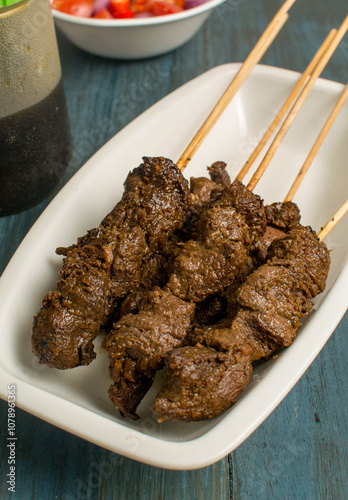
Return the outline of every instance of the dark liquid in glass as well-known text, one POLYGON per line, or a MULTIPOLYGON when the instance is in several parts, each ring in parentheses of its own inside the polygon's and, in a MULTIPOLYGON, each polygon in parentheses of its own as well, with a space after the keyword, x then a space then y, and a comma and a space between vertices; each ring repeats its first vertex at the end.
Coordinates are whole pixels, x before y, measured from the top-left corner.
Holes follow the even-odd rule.
POLYGON ((0 118, 0 216, 14 213, 29 208, 46 198, 57 185, 61 179, 68 165, 71 153, 70 133, 64 92, 61 80, 53 91, 42 101, 26 109, 4 118, 0 118))

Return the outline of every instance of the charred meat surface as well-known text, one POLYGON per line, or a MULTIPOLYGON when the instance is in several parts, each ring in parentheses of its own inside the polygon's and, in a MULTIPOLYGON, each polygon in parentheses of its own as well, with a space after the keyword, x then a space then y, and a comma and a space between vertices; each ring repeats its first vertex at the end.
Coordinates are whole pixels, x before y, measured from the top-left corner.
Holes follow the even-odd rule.
POLYGON ((143 157, 144 162, 127 175, 124 192, 121 200, 97 228, 90 231, 69 248, 58 248, 58 253, 66 256, 60 273, 61 278, 57 283, 57 290, 49 292, 43 300, 42 307, 34 318, 32 337, 33 352, 37 355, 40 361, 52 367, 63 369, 89 364, 94 358, 93 340, 99 332, 100 326, 112 313, 112 309, 119 298, 144 286, 144 280, 148 279, 151 287, 156 284, 161 258, 156 258, 156 254, 160 255, 172 233, 181 227, 185 219, 189 196, 188 184, 175 164, 163 157, 155 158, 143 157))
POLYGON ((300 227, 292 230, 281 239, 274 241, 269 249, 267 262, 251 273, 240 287, 231 294, 235 302, 235 313, 229 327, 219 325, 198 329, 190 334, 191 345, 176 349, 168 356, 164 383, 153 404, 153 410, 162 420, 167 419, 187 421, 209 419, 220 414, 233 404, 240 393, 245 389, 252 371, 252 362, 261 358, 270 356, 274 351, 290 345, 294 340, 302 317, 310 312, 313 298, 324 289, 330 263, 329 253, 324 243, 319 241, 310 228, 300 227))

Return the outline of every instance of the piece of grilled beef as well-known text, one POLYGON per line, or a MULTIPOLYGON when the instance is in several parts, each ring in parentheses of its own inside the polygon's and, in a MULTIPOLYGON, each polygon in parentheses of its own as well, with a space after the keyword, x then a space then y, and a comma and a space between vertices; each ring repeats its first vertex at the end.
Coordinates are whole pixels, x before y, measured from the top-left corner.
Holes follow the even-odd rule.
POLYGON ((190 198, 188 184, 177 167, 169 160, 162 157, 154 158, 144 157, 141 165, 130 172, 126 179, 124 193, 121 200, 102 222, 99 227, 90 231, 69 248, 58 248, 58 253, 66 256, 60 274, 61 278, 57 283, 57 290, 49 292, 44 298, 42 307, 34 317, 32 333, 32 347, 40 362, 59 369, 71 368, 81 365, 88 365, 95 357, 93 341, 118 299, 144 286, 154 286, 157 282, 163 262, 163 250, 172 234, 182 227, 190 198), (148 280, 148 284, 144 285, 144 280, 148 280))
POLYGON ((200 177, 190 177, 190 202, 188 206, 186 220, 182 229, 179 234, 179 240, 184 241, 191 239, 200 215, 203 210, 226 186, 230 185, 231 181, 226 169, 226 163, 219 161, 207 168, 210 178, 204 176, 200 177))
POLYGON ((209 175, 212 181, 223 187, 227 187, 231 185, 231 180, 226 170, 227 166, 225 162, 221 161, 216 161, 209 167, 208 168, 209 175))
POLYGON ((299 226, 301 217, 300 212, 298 206, 294 203, 290 201, 286 202, 276 202, 265 206, 265 210, 267 222, 267 225, 288 231, 299 226))
POLYGON ((197 329, 189 335, 192 345, 174 349, 167 357, 164 383, 155 400, 152 407, 161 421, 166 419, 188 421, 209 419, 219 415, 235 403, 238 396, 246 387, 251 377, 253 361, 269 356, 276 351, 291 344, 294 340, 302 317, 310 312, 313 298, 324 290, 330 263, 329 253, 324 243, 319 241, 310 228, 297 227, 280 239, 273 242, 269 248, 267 262, 251 273, 237 290, 233 290, 234 312, 228 326, 228 317, 215 326, 197 329))
POLYGON ((105 338, 103 345, 109 353, 110 361, 110 375, 114 382, 109 391, 109 397, 123 415, 133 419, 138 418, 136 414, 137 407, 149 388, 157 371, 163 367, 166 354, 175 347, 182 344, 194 315, 194 304, 182 300, 176 297, 168 291, 156 287, 142 296, 141 301, 137 305, 137 314, 125 314, 114 326, 112 333, 105 338))
POLYGON ((265 232, 261 238, 255 243, 255 255, 259 263, 263 263, 266 261, 268 248, 273 241, 282 237, 290 230, 300 226, 300 212, 298 206, 292 202, 277 202, 270 205, 266 205, 265 209, 267 224, 265 232))
MULTIPOLYGON (((205 300, 196 304, 195 318, 192 327, 199 327, 211 325, 224 317, 232 318, 234 309, 231 299, 232 294, 238 289, 241 284, 252 271, 261 264, 265 263, 268 248, 274 240, 284 237, 287 232, 294 228, 299 227, 300 216, 300 212, 296 204, 289 202, 283 203, 275 203, 265 207, 267 224, 265 232, 260 239, 256 240, 252 257, 249 262, 249 266, 244 268, 244 273, 240 273, 235 279, 233 283, 221 294, 210 296, 205 300)), ((215 162, 219 164, 222 162, 215 162)))
POLYGON ((240 181, 235 181, 229 186, 220 191, 203 209, 195 226, 192 239, 179 245, 171 265, 168 286, 172 293, 185 300, 199 302, 214 294, 221 292, 235 280, 240 272, 244 272, 244 268, 250 266, 250 254, 256 242, 263 234, 266 228, 266 218, 261 198, 250 191, 240 181))

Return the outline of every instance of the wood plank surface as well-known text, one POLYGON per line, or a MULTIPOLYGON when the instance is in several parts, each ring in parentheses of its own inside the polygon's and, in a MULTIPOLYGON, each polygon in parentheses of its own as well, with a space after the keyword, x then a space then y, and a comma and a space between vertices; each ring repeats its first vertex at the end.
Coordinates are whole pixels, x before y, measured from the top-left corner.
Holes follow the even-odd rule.
MULTIPOLYGON (((104 450, 17 409, 17 462, 16 493, 9 493, 6 476, 8 472, 6 440, 7 403, 0 401, 0 499, 41 500, 230 500, 343 500, 348 498, 348 430, 347 419, 348 401, 346 385, 348 374, 348 312, 319 355, 294 388, 263 424, 235 451, 212 466, 192 471, 169 471, 141 464, 104 450)), ((61 186, 110 138, 143 111, 178 87, 211 68, 224 63, 243 61, 281 2, 274 0, 226 0, 211 16, 196 36, 182 47, 166 55, 141 61, 116 61, 92 56, 79 50, 58 33, 58 38, 72 137, 72 159, 61 186)), ((263 59, 262 63, 299 71, 303 70, 330 29, 339 25, 347 13, 347 0, 298 0, 291 10, 291 18, 275 43, 263 59)), ((50 200, 46 200, 34 208, 13 216, 0 218, 0 274, 25 235, 50 200)), ((348 42, 347 35, 324 72, 323 77, 345 83, 348 75, 348 42)), ((12 382, 1 380, 2 385, 12 382)))

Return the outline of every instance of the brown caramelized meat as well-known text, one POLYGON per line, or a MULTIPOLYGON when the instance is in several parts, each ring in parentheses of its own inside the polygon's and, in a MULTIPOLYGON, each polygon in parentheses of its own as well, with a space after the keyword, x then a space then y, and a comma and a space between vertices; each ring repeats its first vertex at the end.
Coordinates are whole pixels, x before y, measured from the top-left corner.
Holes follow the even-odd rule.
MULTIPOLYGON (((192 309, 192 303, 200 302, 220 292, 235 280, 246 275, 246 270, 251 271, 251 262, 250 251, 255 240, 265 229, 266 221, 261 198, 253 194, 238 181, 229 186, 210 191, 210 200, 206 201, 206 195, 204 190, 199 193, 200 207, 197 211, 199 215, 193 230, 195 238, 185 242, 178 242, 173 246, 174 258, 169 267, 169 281, 162 290, 164 296, 158 299, 167 301, 169 296, 192 309), (243 194, 245 200, 240 200, 243 194), (237 210, 236 205, 242 213, 237 210)), ((121 349, 123 359, 122 366, 134 365, 131 349, 123 350, 123 337, 116 334, 121 326, 131 345, 136 340, 130 328, 128 334, 124 328, 123 317, 114 325, 109 337, 113 339, 112 345, 105 343, 111 359, 110 375, 114 382, 109 394, 112 400, 123 414, 135 416, 136 405, 149 387, 148 378, 153 379, 154 373, 145 380, 143 373, 138 369, 133 371, 132 385, 124 382, 127 377, 121 377, 119 371, 115 372, 113 361, 121 349), (126 406, 126 400, 132 401, 131 409, 126 406)), ((163 353, 168 353, 172 347, 167 345, 167 341, 162 332, 167 330, 166 319, 161 312, 157 314, 154 308, 147 310, 147 314, 151 314, 151 324, 147 326, 143 321, 143 313, 141 309, 132 318, 132 323, 141 325, 141 337, 149 349, 147 361, 150 366, 157 366, 156 357, 157 346, 163 345, 163 353), (155 323, 157 330, 152 330, 155 323)), ((193 318, 188 322, 182 322, 182 340, 178 345, 182 344, 193 318)), ((223 164, 213 168, 218 169, 220 177, 224 168, 223 164)), ((128 303, 137 307, 135 301, 128 303)), ((165 303, 162 307, 167 308, 165 303)))
POLYGON ((149 388, 158 369, 162 368, 166 354, 175 347, 182 344, 194 315, 194 304, 183 301, 173 295, 168 291, 155 287, 153 291, 147 293, 138 307, 138 314, 128 314, 122 317, 114 326, 112 331, 105 339, 103 344, 110 356, 110 374, 114 382, 109 391, 110 398, 122 414, 134 419, 138 418, 135 412, 138 405, 149 388))
POLYGON ((281 239, 274 241, 269 249, 267 263, 252 272, 241 286, 231 294, 236 303, 234 307, 235 313, 229 327, 223 322, 219 325, 198 329, 190 334, 191 345, 175 349, 168 356, 164 383, 153 404, 153 411, 162 419, 182 420, 186 421, 208 419, 219 415, 235 402, 238 395, 245 389, 252 371, 252 362, 263 357, 267 357, 280 348, 289 346, 294 340, 302 317, 310 312, 312 305, 311 299, 324 290, 330 263, 329 253, 324 243, 319 241, 310 228, 300 227, 292 230, 281 239))
POLYGON ((239 181, 235 181, 232 185, 223 189, 217 198, 203 208, 195 228, 194 238, 180 245, 174 257, 170 273, 168 285, 172 293, 183 299, 198 302, 213 294, 220 292, 234 281, 240 272, 244 272, 244 268, 249 266, 250 253, 255 243, 264 233, 266 226, 266 219, 261 198, 250 191, 239 181))
POLYGON ((110 375, 113 382, 108 395, 123 416, 137 420, 137 407, 151 386, 157 371, 165 366, 164 383, 153 404, 153 410, 161 420, 193 421, 213 418, 232 406, 250 381, 254 362, 290 345, 294 340, 303 316, 310 312, 313 298, 324 289, 330 261, 327 248, 310 229, 300 226, 300 214, 297 206, 291 202, 277 203, 264 207, 261 199, 237 180, 231 184, 224 162, 216 162, 208 169, 210 177, 190 178, 190 188, 179 170, 169 159, 143 157, 144 162, 126 177, 122 199, 95 229, 91 230, 70 247, 57 249, 57 253, 65 256, 56 291, 48 292, 34 320, 32 335, 33 351, 43 364, 62 369, 89 364, 95 357, 93 341, 102 327, 107 334, 103 343, 110 360, 110 375))
POLYGON ((256 242, 255 249, 255 253, 257 258, 260 263, 265 263, 267 256, 267 251, 272 242, 283 237, 286 232, 299 226, 300 220, 300 212, 296 204, 292 202, 280 202, 265 206, 265 210, 267 222, 266 230, 262 237, 256 242))
POLYGON ((211 419, 229 408, 236 400, 239 395, 248 384, 252 373, 252 368, 249 358, 228 353, 220 352, 213 348, 196 346, 187 347, 172 350, 169 354, 166 361, 166 376, 164 384, 153 405, 153 409, 160 419, 191 421, 211 419))
POLYGON ((110 271, 113 255, 111 245, 104 244, 100 238, 96 241, 91 240, 90 244, 76 248, 69 253, 60 272, 61 278, 57 283, 57 291, 51 291, 47 293, 42 302, 42 307, 34 319, 32 334, 32 345, 33 351, 39 358, 40 362, 55 368, 65 369, 84 364, 88 364, 94 359, 95 355, 92 342, 98 333, 99 329, 107 303, 110 281, 110 271))
POLYGON ((228 187, 231 183, 230 177, 229 176, 226 170, 226 163, 221 161, 216 161, 209 167, 208 168, 209 174, 212 180, 213 181, 218 184, 224 187, 228 187))
POLYGON ((207 168, 211 179, 204 177, 190 177, 190 201, 187 212, 187 218, 182 233, 182 239, 191 239, 196 224, 203 209, 222 191, 224 187, 229 186, 231 182, 228 174, 226 171, 226 164, 223 162, 215 162, 212 166, 207 168))
POLYGON ((268 225, 282 229, 290 229, 295 228, 299 225, 300 221, 300 213, 298 208, 296 204, 292 202, 276 202, 272 204, 265 207, 266 216, 268 225))
POLYGON ((189 200, 188 184, 177 167, 169 159, 144 157, 144 162, 130 173, 125 182, 125 189, 121 200, 97 228, 92 230, 71 247, 58 249, 58 253, 66 255, 57 285, 57 291, 49 292, 44 298, 42 307, 34 318, 32 337, 33 350, 41 362, 53 367, 62 369, 89 364, 95 356, 92 342, 98 333, 101 325, 110 315, 115 304, 119 298, 142 287, 151 287, 157 283, 159 272, 163 263, 163 249, 172 233, 183 225, 189 200))

